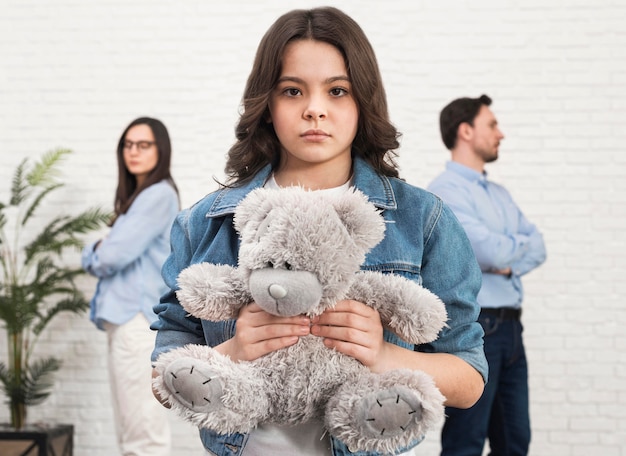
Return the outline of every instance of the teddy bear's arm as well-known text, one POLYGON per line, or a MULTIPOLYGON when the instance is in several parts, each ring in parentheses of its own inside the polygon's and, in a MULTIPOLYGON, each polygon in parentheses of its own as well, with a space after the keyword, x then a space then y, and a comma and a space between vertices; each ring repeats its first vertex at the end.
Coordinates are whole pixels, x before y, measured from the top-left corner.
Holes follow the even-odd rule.
POLYGON ((212 321, 220 321, 238 317, 240 308, 253 301, 244 284, 237 268, 227 265, 219 265, 208 263, 198 263, 188 267, 181 272, 178 277, 178 288, 176 295, 183 308, 195 317, 212 321))
POLYGON ((410 343, 419 344, 430 342, 436 339, 440 330, 444 327, 447 318, 447 314, 444 303, 433 293, 418 284, 398 275, 367 271, 360 271, 356 276, 349 293, 349 298, 362 302, 374 308, 379 312, 383 323, 404 340, 410 343))

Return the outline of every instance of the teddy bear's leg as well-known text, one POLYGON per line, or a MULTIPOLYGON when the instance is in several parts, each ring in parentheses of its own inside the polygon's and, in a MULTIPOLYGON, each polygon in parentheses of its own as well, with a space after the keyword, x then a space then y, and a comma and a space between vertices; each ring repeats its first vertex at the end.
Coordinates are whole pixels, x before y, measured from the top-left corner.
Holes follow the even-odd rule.
POLYGON ((199 426, 211 429, 219 433, 248 432, 262 420, 268 412, 269 404, 263 380, 258 371, 247 363, 234 363, 228 358, 216 352, 209 347, 196 345, 189 345, 160 355, 155 367, 159 375, 154 381, 154 385, 161 396, 183 417, 199 426))
POLYGON ((431 377, 421 371, 398 370, 380 374, 365 373, 359 376, 356 381, 344 383, 337 392, 329 401, 326 410, 326 423, 330 433, 346 444, 352 450, 387 452, 391 453, 408 446, 413 442, 422 438, 429 429, 443 418, 443 403, 445 399, 436 387, 431 377))

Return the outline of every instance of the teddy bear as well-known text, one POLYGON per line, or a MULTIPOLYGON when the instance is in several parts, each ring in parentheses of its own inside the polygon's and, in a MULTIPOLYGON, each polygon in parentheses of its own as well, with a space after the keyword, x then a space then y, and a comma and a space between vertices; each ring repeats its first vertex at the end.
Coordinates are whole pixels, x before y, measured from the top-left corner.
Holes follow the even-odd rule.
MULTIPOLYGON (((237 318, 240 308, 254 301, 267 312, 282 316, 306 315, 313 317, 333 307, 339 300, 350 299, 362 302, 377 310, 385 327, 410 344, 420 344, 434 341, 447 320, 444 303, 433 293, 403 276, 360 269, 367 255, 384 237, 385 222, 381 213, 360 190, 352 188, 338 197, 297 187, 278 189, 259 188, 249 193, 236 208, 233 222, 240 242, 237 266, 203 263, 193 264, 179 273, 177 299, 189 314, 201 319, 219 321, 237 318)), ((418 439, 443 418, 443 397, 430 376, 420 370, 400 369, 376 374, 355 359, 325 346, 321 338, 310 334, 299 338, 297 344, 272 352, 253 361, 234 361, 208 346, 191 344, 161 354, 154 366, 159 374, 154 381, 155 388, 178 414, 200 427, 208 428, 220 434, 248 433, 260 423, 297 424, 315 418, 323 421, 329 433, 346 444, 351 451, 372 451, 392 453, 418 439)))

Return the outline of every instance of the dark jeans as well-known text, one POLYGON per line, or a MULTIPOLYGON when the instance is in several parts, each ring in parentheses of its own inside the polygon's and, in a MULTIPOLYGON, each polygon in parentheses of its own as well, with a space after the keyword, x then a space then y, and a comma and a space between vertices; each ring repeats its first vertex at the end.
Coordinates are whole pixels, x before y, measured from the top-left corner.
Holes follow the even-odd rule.
POLYGON ((474 406, 466 410, 447 407, 445 424, 442 430, 442 456, 481 456, 486 438, 490 444, 490 456, 520 456, 527 455, 530 441, 530 430, 527 362, 522 339, 523 328, 519 319, 505 319, 481 313, 479 320, 485 332, 484 345, 486 357, 489 364, 489 379, 482 396, 474 406))

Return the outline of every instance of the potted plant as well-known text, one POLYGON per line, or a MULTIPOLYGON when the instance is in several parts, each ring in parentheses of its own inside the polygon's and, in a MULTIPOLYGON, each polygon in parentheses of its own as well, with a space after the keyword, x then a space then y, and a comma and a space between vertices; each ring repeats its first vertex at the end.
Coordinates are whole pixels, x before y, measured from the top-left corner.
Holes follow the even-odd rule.
POLYGON ((53 385, 52 374, 60 368, 61 361, 54 357, 36 359, 32 356, 36 341, 50 321, 61 312, 82 313, 89 307, 89 303, 75 284, 75 278, 84 273, 81 267, 69 266, 62 262, 63 253, 69 248, 80 249, 83 245, 79 235, 98 229, 110 219, 110 215, 98 208, 90 208, 75 216, 57 214, 47 223, 34 217, 47 195, 65 185, 57 180, 61 160, 72 151, 65 149, 57 149, 46 153, 37 161, 32 163, 26 158, 17 167, 13 176, 8 205, 0 202, 0 266, 2 273, 0 280, 0 321, 4 322, 8 340, 8 362, 0 361, 0 384, 10 406, 12 427, 19 430, 24 426, 28 406, 39 404, 47 398, 53 385), (31 225, 42 227, 37 234, 31 225))

